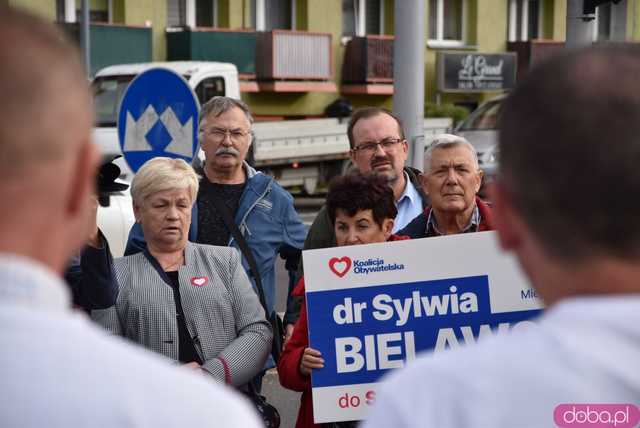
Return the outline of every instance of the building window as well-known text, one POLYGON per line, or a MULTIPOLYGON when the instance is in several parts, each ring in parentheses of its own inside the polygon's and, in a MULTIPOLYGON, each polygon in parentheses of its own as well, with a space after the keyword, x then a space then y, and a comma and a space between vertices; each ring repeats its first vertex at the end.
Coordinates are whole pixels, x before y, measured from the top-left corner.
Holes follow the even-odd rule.
POLYGON ((459 46, 465 44, 466 5, 464 0, 429 0, 429 43, 445 46, 459 46))
POLYGON ((525 41, 540 38, 542 33, 541 28, 543 13, 542 7, 543 2, 540 0, 509 0, 508 41, 512 42, 519 41, 525 41))
POLYGON ((217 27, 217 0, 167 0, 167 27, 187 27, 191 28, 200 27, 217 27))
POLYGON ((201 105, 204 105, 208 101, 215 96, 225 96, 225 83, 224 78, 220 77, 211 77, 213 78, 208 78, 199 83, 197 87, 195 88, 195 92, 201 105))
MULTIPOLYGON (((59 22, 81 22, 83 14, 81 7, 77 8, 75 0, 56 0, 56 20, 59 22)), ((108 1, 101 4, 107 9, 89 9, 89 21, 94 22, 111 23, 113 20, 112 16, 113 10, 112 1, 108 1)))
MULTIPOLYGON (((89 22, 96 22, 109 23, 109 10, 89 10, 89 22)), ((82 9, 76 9, 76 16, 82 17, 82 9)))
POLYGON ((616 4, 609 3, 600 5, 596 9, 596 17, 593 30, 593 41, 626 41, 627 2, 623 0, 616 4))
POLYGON ((368 34, 377 35, 384 34, 384 0, 342 0, 342 12, 343 36, 347 37, 360 36, 364 36, 368 34))
POLYGON ((611 20, 612 22, 611 4, 604 4, 597 7, 596 12, 596 18, 594 28, 594 40, 611 40, 611 20))
POLYGON ((187 24, 186 15, 186 0, 167 0, 167 26, 172 27, 183 26, 187 24))
MULTIPOLYGON (((66 14, 65 1, 63 0, 56 0, 56 20, 59 22, 68 22, 66 14)), ((74 20, 75 22, 75 18, 74 16, 74 20)))
POLYGON ((217 27, 217 0, 196 0, 195 6, 196 18, 196 27, 217 27))
POLYGON ((252 21, 253 27, 258 31, 268 31, 276 29, 285 29, 290 30, 295 27, 294 22, 295 0, 252 0, 252 8, 253 12, 252 21))

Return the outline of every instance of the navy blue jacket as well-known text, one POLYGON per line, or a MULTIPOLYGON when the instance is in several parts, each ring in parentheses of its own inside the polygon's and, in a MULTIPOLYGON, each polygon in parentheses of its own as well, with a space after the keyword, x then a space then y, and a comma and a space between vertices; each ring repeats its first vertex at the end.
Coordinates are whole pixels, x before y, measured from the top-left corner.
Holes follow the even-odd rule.
MULTIPOLYGON (((413 239, 418 239, 428 237, 426 234, 428 217, 429 217, 431 206, 425 208, 424 212, 415 217, 406 227, 396 233, 399 235, 407 236, 413 239)), ((493 218, 490 205, 486 202, 477 197, 476 198, 476 203, 479 209, 481 219, 477 232, 494 230, 493 218)))
POLYGON ((65 279, 71 288, 73 303, 88 312, 95 309, 103 309, 114 305, 119 291, 113 268, 113 262, 108 243, 103 234, 99 230, 99 238, 102 244, 101 248, 94 248, 90 246, 85 246, 79 255, 72 258, 69 266, 65 274, 65 279))

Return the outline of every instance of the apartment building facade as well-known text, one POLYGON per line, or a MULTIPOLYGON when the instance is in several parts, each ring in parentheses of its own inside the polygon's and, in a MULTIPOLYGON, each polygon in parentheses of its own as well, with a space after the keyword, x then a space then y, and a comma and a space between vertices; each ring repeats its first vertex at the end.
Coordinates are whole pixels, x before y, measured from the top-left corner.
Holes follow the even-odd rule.
MULTIPOLYGON (((287 118, 323 116, 328 105, 343 97, 356 107, 372 104, 392 108, 393 82, 394 7, 402 7, 402 0, 90 0, 92 70, 114 63, 175 60, 209 60, 235 63, 240 73, 242 97, 260 119, 287 118)), ((519 78, 533 62, 561 46, 565 38, 566 0, 425 0, 425 102, 458 104, 470 108, 502 92, 501 88, 486 87, 451 90, 444 78, 444 58, 462 59, 484 55, 502 65, 490 67, 506 75, 517 73, 519 78), (517 57, 517 62, 509 63, 510 57, 517 57)), ((640 39, 640 0, 623 0, 618 3, 598 7, 593 41, 640 39)), ((10 5, 29 9, 68 28, 75 37, 79 35, 80 0, 9 0, 10 5)))

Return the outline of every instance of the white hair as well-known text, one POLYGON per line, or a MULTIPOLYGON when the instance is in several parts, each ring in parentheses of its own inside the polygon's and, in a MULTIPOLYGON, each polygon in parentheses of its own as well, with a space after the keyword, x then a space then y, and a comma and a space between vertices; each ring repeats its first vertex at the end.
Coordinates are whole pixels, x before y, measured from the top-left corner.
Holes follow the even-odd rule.
POLYGON ((162 191, 178 189, 188 189, 190 193, 192 203, 195 202, 199 184, 199 180, 198 176, 190 165, 182 159, 174 159, 166 157, 156 157, 143 164, 134 177, 131 184, 131 193, 134 204, 138 206, 142 206, 144 202, 149 196, 162 191))
POLYGON ((433 153, 436 149, 447 149, 458 146, 466 146, 472 154, 473 161, 476 169, 479 169, 478 156, 475 147, 467 140, 463 137, 451 134, 439 134, 434 137, 431 143, 425 151, 424 158, 424 173, 428 173, 431 167, 431 161, 433 153))

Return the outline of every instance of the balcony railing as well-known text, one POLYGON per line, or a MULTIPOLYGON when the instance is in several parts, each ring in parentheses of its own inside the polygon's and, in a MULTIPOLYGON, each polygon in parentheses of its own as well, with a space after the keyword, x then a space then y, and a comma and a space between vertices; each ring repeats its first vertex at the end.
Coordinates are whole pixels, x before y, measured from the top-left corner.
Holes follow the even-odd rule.
POLYGON ((194 60, 227 62, 235 64, 240 75, 246 78, 255 78, 256 68, 256 33, 252 31, 213 29, 198 28, 194 29, 184 28, 168 28, 167 33, 167 54, 168 60, 194 60))
MULTIPOLYGON (((152 32, 151 28, 146 27, 115 25, 111 24, 90 23, 90 49, 91 75, 95 74, 98 70, 109 65, 152 61, 152 32)), ((79 43, 80 35, 78 23, 61 23, 60 25, 71 37, 79 43)))
POLYGON ((332 36, 328 33, 317 33, 280 30, 275 30, 268 32, 258 32, 257 46, 256 69, 257 79, 266 81, 281 80, 318 80, 323 81, 331 80, 333 74, 332 53, 332 36))
POLYGON ((549 40, 529 40, 531 41, 508 42, 506 50, 517 53, 517 73, 516 77, 518 81, 523 78, 529 68, 537 62, 559 52, 564 51, 564 42, 553 41, 549 40))
POLYGON ((346 84, 375 84, 379 83, 386 84, 393 82, 393 36, 377 36, 369 35, 362 37, 353 37, 348 43, 345 52, 345 56, 343 64, 342 82, 346 84))

